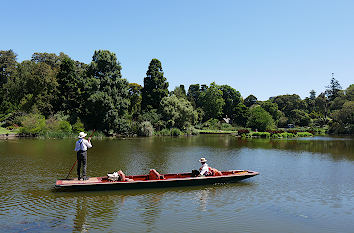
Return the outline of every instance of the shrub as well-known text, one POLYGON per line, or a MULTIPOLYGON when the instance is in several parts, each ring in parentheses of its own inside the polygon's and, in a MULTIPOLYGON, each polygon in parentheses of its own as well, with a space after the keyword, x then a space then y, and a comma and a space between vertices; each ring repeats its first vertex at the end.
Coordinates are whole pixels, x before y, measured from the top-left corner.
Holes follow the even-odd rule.
POLYGON ((273 138, 290 138, 295 137, 295 134, 284 132, 282 133, 276 133, 271 136, 273 138))
POLYGON ((268 132, 254 132, 250 135, 253 137, 254 137, 269 138, 271 134, 268 132))
POLYGON ((72 131, 72 127, 68 121, 63 121, 65 120, 59 122, 59 130, 62 132, 67 133, 71 133, 72 131))
POLYGON ((235 128, 230 124, 226 123, 222 123, 221 125, 221 129, 224 130, 232 130, 235 128))
POLYGON ((170 136, 171 135, 171 131, 170 130, 165 128, 166 129, 163 129, 160 131, 156 133, 156 135, 163 136, 170 136))
POLYGON ((154 133, 154 129, 152 125, 149 121, 145 121, 141 123, 139 135, 142 136, 152 136, 154 133))
POLYGON ((23 117, 21 121, 21 123, 23 127, 21 128, 20 129, 20 133, 27 134, 38 134, 44 131, 45 129, 46 124, 45 123, 45 117, 39 114, 30 114, 28 115, 23 117))
POLYGON ((193 127, 191 126, 189 127, 187 127, 186 132, 187 135, 198 135, 199 133, 199 131, 193 127))
POLYGON ((306 132, 298 132, 297 135, 299 137, 311 137, 314 135, 312 133, 306 132))
POLYGON ((84 131, 84 125, 78 117, 75 123, 75 124, 72 125, 72 131, 76 133, 78 133, 84 131))
POLYGON ((177 128, 172 128, 171 131, 171 136, 178 136, 183 135, 182 131, 177 128))

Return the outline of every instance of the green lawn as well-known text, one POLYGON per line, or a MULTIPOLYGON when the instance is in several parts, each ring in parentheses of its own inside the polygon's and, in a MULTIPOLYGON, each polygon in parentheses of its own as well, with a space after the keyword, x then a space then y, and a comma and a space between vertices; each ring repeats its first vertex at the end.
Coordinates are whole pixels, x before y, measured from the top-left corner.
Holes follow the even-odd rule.
POLYGON ((2 127, 0 127, 0 134, 6 134, 17 133, 18 131, 19 130, 14 130, 12 131, 2 127))

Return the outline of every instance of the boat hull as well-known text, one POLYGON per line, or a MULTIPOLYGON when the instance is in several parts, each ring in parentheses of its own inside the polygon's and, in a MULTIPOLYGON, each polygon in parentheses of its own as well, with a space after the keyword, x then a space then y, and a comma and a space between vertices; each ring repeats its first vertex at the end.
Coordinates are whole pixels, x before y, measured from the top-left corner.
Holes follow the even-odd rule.
MULTIPOLYGON (((64 180, 57 180, 55 187, 58 191, 76 191, 109 190, 116 190, 139 189, 162 188, 172 187, 191 186, 210 185, 220 183, 231 183, 236 182, 255 176, 259 174, 258 172, 250 171, 245 171, 233 170, 238 172, 231 174, 219 176, 195 177, 172 178, 157 180, 138 180, 124 181, 126 182, 119 181, 103 182, 102 179, 104 177, 93 177, 86 181, 79 181, 76 179, 68 181, 64 180)), ((134 178, 134 176, 130 176, 129 178, 134 178)), ((172 175, 170 174, 166 174, 165 176, 172 175)), ((228 171, 229 173, 233 171, 228 171)))

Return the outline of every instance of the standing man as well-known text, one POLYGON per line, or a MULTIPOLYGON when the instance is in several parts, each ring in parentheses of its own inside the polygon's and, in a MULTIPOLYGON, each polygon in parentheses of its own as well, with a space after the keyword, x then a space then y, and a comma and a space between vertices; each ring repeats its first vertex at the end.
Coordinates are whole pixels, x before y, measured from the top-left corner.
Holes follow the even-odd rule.
POLYGON ((87 149, 92 147, 92 145, 90 141, 91 139, 91 137, 89 137, 87 141, 85 138, 87 135, 86 133, 82 132, 80 132, 78 138, 80 139, 76 142, 75 149, 76 153, 77 151, 77 163, 78 161, 77 170, 78 180, 81 180, 81 177, 83 180, 87 180, 88 178, 86 177, 87 161, 87 149), (81 163, 83 167, 82 178, 80 174, 81 169, 81 163))

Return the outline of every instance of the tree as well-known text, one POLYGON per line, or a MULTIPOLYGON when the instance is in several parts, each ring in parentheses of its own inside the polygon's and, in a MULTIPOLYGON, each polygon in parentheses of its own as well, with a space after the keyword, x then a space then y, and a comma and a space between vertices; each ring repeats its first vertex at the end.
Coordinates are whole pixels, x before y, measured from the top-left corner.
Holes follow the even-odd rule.
POLYGON ((257 98, 253 95, 249 95, 244 101, 245 106, 247 107, 251 107, 252 105, 257 103, 257 98))
POLYGON ((274 127, 274 122, 271 115, 261 107, 260 106, 256 106, 256 107, 250 109, 250 116, 246 125, 254 130, 256 129, 260 131, 263 131, 271 129, 274 127))
POLYGON ((168 96, 168 84, 167 80, 164 76, 161 63, 158 59, 152 59, 149 65, 146 75, 144 79, 144 86, 142 90, 142 110, 159 109, 160 102, 164 97, 168 96))
POLYGON ((249 109, 242 103, 238 103, 233 109, 233 113, 231 116, 233 123, 243 127, 246 127, 248 118, 249 116, 249 109))
POLYGON ((332 73, 332 77, 329 86, 326 86, 326 95, 330 101, 333 101, 338 95, 338 93, 342 88, 338 81, 334 77, 334 73, 332 73))
POLYGON ((284 113, 286 117, 289 117, 290 116, 290 112, 295 109, 300 109, 304 110, 306 105, 305 104, 298 95, 294 94, 292 95, 283 95, 277 96, 272 99, 272 102, 276 103, 278 105, 278 109, 284 113))
POLYGON ((129 109, 129 113, 135 117, 140 113, 141 109, 141 103, 142 99, 141 94, 142 86, 136 83, 129 83, 129 98, 130 102, 129 109))
POLYGON ((82 102, 83 88, 84 90, 83 83, 82 70, 81 66, 78 67, 74 61, 68 57, 64 57, 61 63, 59 71, 57 75, 57 80, 59 85, 58 90, 57 111, 61 111, 65 114, 70 116, 70 120, 73 124, 76 120, 82 116, 82 102))
POLYGON ((116 54, 106 50, 99 50, 94 52, 92 61, 88 67, 86 84, 85 89, 87 97, 85 105, 86 107, 86 121, 89 127, 101 130, 107 133, 115 132, 118 133, 125 133, 128 129, 127 122, 125 118, 129 105, 128 90, 128 82, 121 77, 121 67, 119 62, 117 61, 116 54))
POLYGON ((354 84, 351 84, 345 91, 345 95, 347 100, 352 101, 354 101, 354 84))
POLYGON ((18 65, 18 75, 10 80, 4 87, 7 91, 5 99, 12 104, 7 105, 12 107, 15 110, 21 110, 27 112, 38 112, 46 116, 48 116, 54 113, 53 103, 57 94, 57 88, 58 84, 55 77, 55 74, 49 65, 42 63, 37 64, 31 61, 25 61, 18 65))
POLYGON ((35 62, 36 63, 45 63, 50 66, 53 70, 58 71, 59 68, 61 63, 64 58, 68 58, 70 57, 62 52, 59 55, 59 56, 54 53, 34 53, 32 56, 31 61, 35 62))
POLYGON ((199 96, 201 91, 200 90, 200 85, 198 84, 191 84, 189 87, 187 95, 188 100, 190 101, 195 108, 199 107, 199 96), (198 107, 197 105, 198 103, 198 107))
POLYGON ((161 102, 162 112, 163 119, 166 121, 168 126, 172 128, 172 127, 176 127, 180 129, 183 129, 188 126, 195 123, 198 117, 198 113, 194 110, 192 105, 191 104, 187 99, 183 98, 178 98, 177 96, 173 95, 168 97, 164 97, 161 102))
POLYGON ((331 115, 333 119, 333 121, 329 129, 330 134, 331 133, 342 134, 354 134, 354 101, 348 101, 343 104, 343 107, 339 110, 334 111, 331 115))
POLYGON ((180 86, 175 88, 173 92, 172 90, 172 94, 176 95, 179 98, 183 98, 187 99, 187 96, 184 85, 180 85, 180 86))
POLYGON ((274 121, 276 121, 280 118, 281 114, 281 113, 278 109, 278 105, 275 103, 274 103, 270 100, 266 101, 265 101, 261 103, 261 107, 269 113, 272 117, 274 121))
POLYGON ((311 100, 315 100, 316 96, 316 92, 313 90, 311 90, 310 93, 310 98, 311 100))
POLYGON ((311 121, 311 119, 307 113, 305 111, 297 109, 295 109, 291 111, 291 113, 289 117, 289 122, 290 122, 295 125, 302 126, 308 126, 311 121))
POLYGON ((223 108, 223 115, 226 116, 226 115, 231 117, 233 113, 234 108, 241 102, 241 94, 233 88, 227 85, 221 85, 220 88, 223 94, 222 94, 225 104, 223 108))
POLYGON ((13 50, 9 50, 3 51, 5 50, 0 50, 0 89, 6 82, 7 84, 8 79, 14 76, 15 72, 16 72, 17 64, 16 60, 17 54, 14 53, 13 50))
POLYGON ((200 93, 199 98, 199 102, 203 111, 204 111, 204 121, 206 121, 212 118, 220 118, 222 114, 223 106, 225 105, 225 101, 222 97, 222 92, 217 85, 214 82, 210 84, 210 87, 200 93))

